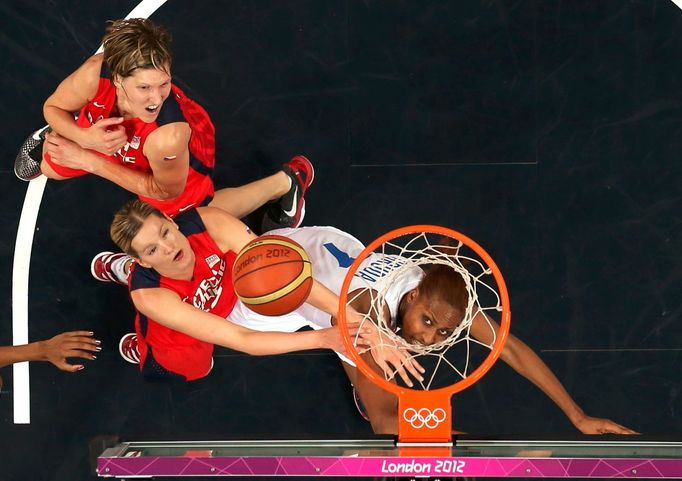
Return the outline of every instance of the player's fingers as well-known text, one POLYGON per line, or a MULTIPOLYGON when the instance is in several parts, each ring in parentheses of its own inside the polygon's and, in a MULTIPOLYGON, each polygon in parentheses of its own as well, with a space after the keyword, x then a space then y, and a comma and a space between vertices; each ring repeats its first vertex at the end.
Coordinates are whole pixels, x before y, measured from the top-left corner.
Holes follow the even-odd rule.
POLYGON ((360 329, 360 324, 357 322, 350 322, 346 324, 348 334, 352 336, 357 335, 360 329))
POLYGON ((384 373, 390 378, 393 374, 393 372, 392 368, 388 365, 384 359, 376 359, 375 357, 375 360, 384 373))
POLYGON ((396 372, 408 387, 413 387, 413 383, 403 366, 403 364, 399 357, 391 360, 396 372))
POLYGON ((72 334, 64 339, 70 342, 83 343, 90 345, 96 346, 102 343, 89 335, 74 335, 72 334))
POLYGON ((69 372, 75 372, 84 368, 84 366, 79 364, 74 364, 74 365, 67 363, 65 359, 62 360, 55 363, 55 365, 61 370, 69 372))
POLYGON ((405 359, 404 365, 406 369, 411 373, 414 378, 422 382, 424 378, 417 368, 419 365, 413 358, 409 357, 405 359))
POLYGON ((608 433, 621 434, 629 435, 640 434, 640 433, 616 423, 615 422, 611 428, 607 430, 608 433))
POLYGON ((49 132, 51 133, 46 134, 45 139, 46 142, 49 148, 50 145, 57 145, 60 138, 59 135, 53 132, 49 132))
POLYGON ((92 360, 96 359, 95 351, 89 351, 76 349, 72 349, 67 351, 63 353, 65 357, 72 358, 76 358, 76 357, 84 359, 92 360))
POLYGON ((406 361, 408 365, 412 367, 418 371, 422 374, 425 373, 425 368, 423 368, 419 362, 413 357, 408 355, 406 361))
POLYGON ((64 334, 69 337, 77 337, 75 336, 82 337, 90 337, 94 336, 94 332, 90 331, 81 330, 77 331, 69 331, 65 333, 64 334))
POLYGON ((122 123, 124 119, 122 118, 124 117, 113 117, 109 118, 102 119, 93 124, 99 127, 105 127, 122 123))
POLYGON ((101 350, 94 340, 91 343, 88 339, 87 341, 74 340, 63 343, 63 348, 71 350, 82 350, 89 351, 93 352, 101 350))

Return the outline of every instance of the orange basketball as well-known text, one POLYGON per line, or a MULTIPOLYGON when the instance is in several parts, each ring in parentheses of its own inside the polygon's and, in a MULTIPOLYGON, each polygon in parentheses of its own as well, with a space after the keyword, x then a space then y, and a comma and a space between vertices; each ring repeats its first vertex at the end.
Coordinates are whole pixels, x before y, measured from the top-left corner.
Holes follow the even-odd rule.
POLYGON ((274 235, 264 235, 248 243, 238 255, 235 261, 232 276, 234 289, 240 300, 252 310, 263 315, 276 316, 286 314, 294 310, 304 303, 308 296, 312 287, 312 267, 307 253, 298 243, 286 237, 274 235))

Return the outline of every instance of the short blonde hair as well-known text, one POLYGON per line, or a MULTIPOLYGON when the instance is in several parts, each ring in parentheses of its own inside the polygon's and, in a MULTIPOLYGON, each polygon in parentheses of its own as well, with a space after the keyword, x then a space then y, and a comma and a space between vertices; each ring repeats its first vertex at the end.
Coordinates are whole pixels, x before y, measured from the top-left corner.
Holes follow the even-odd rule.
POLYGON ((143 223, 151 214, 163 219, 165 218, 164 214, 155 207, 145 202, 138 199, 133 199, 126 202, 115 214, 110 227, 110 236, 113 242, 124 252, 134 257, 139 258, 139 254, 132 248, 132 241, 139 232, 143 223))
POLYGON ((128 77, 138 68, 147 69, 151 68, 166 71, 170 69, 172 58, 170 48, 171 36, 163 27, 156 25, 147 19, 133 18, 110 21, 102 41, 104 52, 104 60, 113 76, 128 77))

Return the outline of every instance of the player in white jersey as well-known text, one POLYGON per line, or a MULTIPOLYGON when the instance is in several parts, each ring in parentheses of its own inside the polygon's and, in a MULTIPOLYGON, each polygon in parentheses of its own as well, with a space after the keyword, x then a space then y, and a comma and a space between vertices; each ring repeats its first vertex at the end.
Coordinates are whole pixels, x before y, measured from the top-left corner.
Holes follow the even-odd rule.
MULTIPOLYGON (((314 278, 336 294, 340 293, 345 276, 351 264, 365 247, 361 242, 349 234, 333 227, 326 226, 277 229, 267 233, 287 237, 302 245, 310 257, 313 268, 314 278)), ((275 317, 256 314, 239 301, 229 317, 233 322, 256 330, 295 330, 307 326, 317 329, 329 326, 331 321, 329 315, 306 304, 289 314, 275 317)), ((371 254, 363 263, 351 285, 351 290, 359 289, 367 285, 365 281, 372 283, 384 276, 391 268, 402 264, 402 260, 399 256, 371 254)), ((397 308, 403 292, 416 288, 424 274, 421 269, 415 267, 409 270, 394 283, 386 297, 392 321, 397 319, 397 308)))
MULTIPOLYGON (((425 272, 419 267, 406 268, 392 283, 385 295, 384 314, 393 328, 408 341, 429 345, 446 339, 461 321, 466 300, 466 292, 462 278, 447 266, 437 265, 425 272)), ((605 433, 634 434, 635 432, 608 419, 590 417, 578 406, 546 364, 521 340, 510 334, 500 358, 536 385, 558 405, 578 430, 587 434, 601 434, 605 433)), ((349 234, 332 227, 304 227, 293 229, 281 229, 270 233, 289 237, 303 246, 311 260, 315 279, 335 293, 340 293, 345 276, 354 259, 364 248, 362 243, 349 234)), ((397 434, 397 398, 374 384, 357 371, 350 361, 342 357, 345 369, 357 391, 360 401, 359 408, 363 408, 376 433, 397 434)), ((276 317, 258 315, 239 302, 229 316, 232 321, 255 330, 293 331, 308 326, 317 329, 328 327, 336 321, 327 314, 306 304, 288 315, 276 317)), ((403 263, 399 256, 374 254, 367 257, 357 271, 349 289, 349 299, 353 299, 353 291, 378 281, 395 267, 403 263)), ((485 321, 477 316, 472 322, 471 335, 484 342, 489 342, 490 331, 485 321)), ((352 305, 359 312, 369 312, 369 295, 355 300, 352 305)), ((381 370, 370 354, 366 353, 363 358, 377 370, 381 370)), ((499 327, 492 321, 495 330, 499 327)))

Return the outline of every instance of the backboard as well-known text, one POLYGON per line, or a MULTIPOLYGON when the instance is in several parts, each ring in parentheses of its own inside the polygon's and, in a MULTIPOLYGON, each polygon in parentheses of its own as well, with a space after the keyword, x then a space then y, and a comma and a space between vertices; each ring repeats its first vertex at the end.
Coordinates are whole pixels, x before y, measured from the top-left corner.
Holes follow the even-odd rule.
POLYGON ((448 455, 430 455, 427 447, 423 455, 412 450, 409 455, 403 455, 392 437, 351 440, 268 440, 246 441, 242 440, 194 441, 139 441, 123 442, 104 451, 99 457, 97 470, 100 477, 128 478, 133 477, 200 476, 257 476, 374 477, 409 476, 424 478, 456 477, 569 478, 604 478, 611 477, 669 479, 682 477, 682 442, 635 438, 585 437, 573 440, 481 439, 460 436, 455 441, 448 455))

